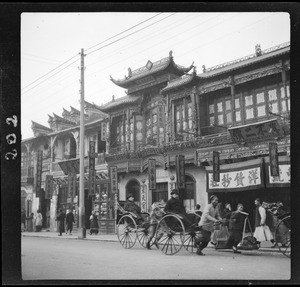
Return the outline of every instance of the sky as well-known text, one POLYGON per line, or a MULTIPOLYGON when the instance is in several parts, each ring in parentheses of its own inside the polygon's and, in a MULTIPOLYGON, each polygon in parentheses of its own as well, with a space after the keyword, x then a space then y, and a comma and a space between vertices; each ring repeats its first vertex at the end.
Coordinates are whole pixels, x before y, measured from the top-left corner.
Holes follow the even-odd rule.
POLYGON ((290 41, 290 21, 289 14, 284 12, 240 12, 236 13, 224 12, 204 12, 175 13, 169 12, 163 13, 121 12, 83 13, 52 13, 21 13, 21 132, 23 140, 34 136, 31 127, 33 121, 48 127, 49 115, 56 114, 61 117, 64 108, 69 111, 71 106, 80 110, 80 53, 82 48, 85 54, 84 97, 86 101, 100 105, 110 102, 113 95, 117 98, 125 96, 125 89, 117 86, 110 80, 110 76, 116 79, 123 79, 128 73, 128 67, 134 70, 145 66, 148 61, 154 62, 169 56, 171 49, 175 63, 187 67, 194 63, 198 74, 202 72, 203 64, 207 68, 250 55, 254 53, 256 44, 260 44, 262 50, 290 41))

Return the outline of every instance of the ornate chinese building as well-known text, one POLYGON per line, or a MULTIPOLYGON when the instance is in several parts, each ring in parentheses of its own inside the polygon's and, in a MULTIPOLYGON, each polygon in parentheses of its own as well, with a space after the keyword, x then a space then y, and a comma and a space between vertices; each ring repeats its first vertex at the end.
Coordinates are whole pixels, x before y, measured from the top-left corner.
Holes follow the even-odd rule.
POLYGON ((289 120, 290 100, 290 84, 289 80, 290 60, 290 43, 286 43, 263 51, 257 44, 254 54, 210 68, 203 67, 203 73, 197 74, 196 67, 190 66, 185 68, 176 64, 171 51, 169 57, 156 62, 148 61, 144 67, 129 72, 125 79, 120 80, 110 79, 117 85, 126 90, 127 96, 112 101, 99 108, 109 115, 110 127, 109 139, 110 143, 109 154, 105 157, 107 164, 118 168, 119 182, 119 200, 124 201, 128 192, 133 193, 136 201, 144 210, 148 210, 152 202, 162 199, 168 200, 170 189, 178 184, 176 176, 176 159, 179 155, 184 156, 185 178, 181 196, 187 209, 193 209, 195 204, 206 205, 210 194, 217 193, 222 202, 231 202, 234 207, 238 202, 242 202, 251 214, 254 207, 254 200, 257 196, 266 201, 282 201, 285 205, 290 205, 290 124, 289 120), (276 143, 278 147, 279 176, 271 176, 269 160, 269 143, 276 143), (220 181, 213 181, 212 153, 218 151, 220 158, 220 181), (149 160, 155 159, 155 186, 151 188, 149 160))

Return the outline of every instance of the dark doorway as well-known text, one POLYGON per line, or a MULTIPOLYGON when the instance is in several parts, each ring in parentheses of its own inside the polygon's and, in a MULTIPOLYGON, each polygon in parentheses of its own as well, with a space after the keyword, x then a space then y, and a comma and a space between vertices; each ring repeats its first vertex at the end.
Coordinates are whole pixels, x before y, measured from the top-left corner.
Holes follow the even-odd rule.
POLYGON ((167 202, 168 198, 168 183, 166 182, 162 182, 164 183, 157 183, 156 185, 156 189, 152 191, 152 203, 154 202, 158 202, 162 200, 164 200, 164 202, 167 202))
POLYGON ((127 197, 127 196, 130 192, 134 197, 134 202, 140 206, 140 185, 138 181, 136 180, 131 180, 127 183, 126 188, 126 199, 127 197))
POLYGON ((45 199, 45 190, 43 189, 41 189, 40 196, 40 208, 43 219, 43 228, 47 228, 50 227, 46 224, 48 223, 47 218, 47 214, 48 208, 50 211, 50 199, 45 199))

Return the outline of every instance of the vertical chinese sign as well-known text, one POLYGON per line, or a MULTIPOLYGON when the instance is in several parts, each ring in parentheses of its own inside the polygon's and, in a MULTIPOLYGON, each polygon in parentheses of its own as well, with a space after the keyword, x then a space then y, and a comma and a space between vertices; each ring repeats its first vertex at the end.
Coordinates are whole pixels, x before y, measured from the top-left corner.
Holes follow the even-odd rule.
POLYGON ((107 133, 106 123, 104 122, 102 122, 101 125, 101 141, 106 141, 107 133))
POLYGON ((149 184, 149 190, 155 190, 156 188, 156 160, 154 159, 149 159, 148 162, 148 168, 149 184))
POLYGON ((113 194, 117 194, 118 190, 117 172, 117 167, 115 166, 111 166, 109 169, 110 180, 111 188, 111 193, 113 194))
POLYGON ((35 187, 36 193, 36 197, 40 197, 41 186, 42 176, 42 169, 43 155, 43 151, 39 150, 37 156, 37 164, 36 179, 36 183, 35 187))
POLYGON ((220 156, 219 152, 213 151, 213 179, 215 182, 219 182, 220 180, 220 156))
POLYGON ((69 173, 68 176, 68 188, 67 201, 69 202, 73 202, 73 200, 76 194, 76 174, 74 173, 69 173))
POLYGON ((89 196, 94 196, 96 191, 96 178, 95 161, 96 154, 95 151, 95 141, 90 141, 89 144, 89 196))
POLYGON ((176 169, 176 174, 177 188, 180 189, 184 189, 185 187, 185 157, 182 155, 176 155, 175 161, 176 169))
POLYGON ((279 171, 278 154, 278 148, 277 143, 269 143, 269 156, 270 164, 271 176, 276 177, 274 176, 279 176, 279 171))
POLYGON ((45 199, 51 199, 51 198, 53 194, 53 175, 46 175, 45 188, 45 199))

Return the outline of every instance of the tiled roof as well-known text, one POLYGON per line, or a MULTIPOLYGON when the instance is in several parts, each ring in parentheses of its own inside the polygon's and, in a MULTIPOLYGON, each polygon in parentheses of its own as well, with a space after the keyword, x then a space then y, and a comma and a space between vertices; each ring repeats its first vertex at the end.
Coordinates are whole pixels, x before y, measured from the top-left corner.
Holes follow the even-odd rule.
POLYGON ((57 121, 62 122, 68 124, 75 125, 76 123, 72 121, 66 119, 59 116, 54 113, 53 112, 54 118, 54 120, 57 121))
POLYGON ((100 110, 104 111, 104 112, 116 107, 120 106, 121 105, 133 103, 137 102, 140 98, 139 96, 132 96, 126 95, 126 96, 116 99, 108 103, 101 106, 99 106, 100 110))
POLYGON ((125 76, 125 78, 120 80, 116 80, 111 77, 111 81, 117 85, 125 88, 131 82, 141 78, 144 77, 154 74, 165 69, 171 64, 172 64, 175 69, 180 73, 184 74, 191 70, 192 66, 193 68, 193 63, 192 65, 188 67, 184 67, 180 65, 175 64, 174 60, 173 59, 172 52, 170 52, 170 56, 155 62, 148 61, 146 65, 145 66, 140 68, 133 71, 131 71, 129 67, 129 72, 128 76, 125 76))
POLYGON ((32 120, 32 124, 31 128, 34 129, 32 128, 37 128, 47 131, 52 132, 52 129, 42 125, 33 121, 32 120))
POLYGON ((70 105, 71 110, 70 113, 75 114, 76 114, 80 115, 80 111, 71 106, 70 105))
POLYGON ((172 80, 168 82, 168 85, 160 91, 163 93, 169 90, 185 85, 191 82, 197 77, 196 73, 192 73, 194 74, 186 74, 178 78, 172 80))
POLYGON ((197 75, 200 77, 203 78, 207 78, 233 70, 250 65, 256 63, 260 62, 267 59, 284 54, 288 53, 290 50, 290 43, 288 42, 277 46, 264 50, 260 56, 257 56, 254 54, 229 62, 222 64, 206 69, 206 72, 197 75))

